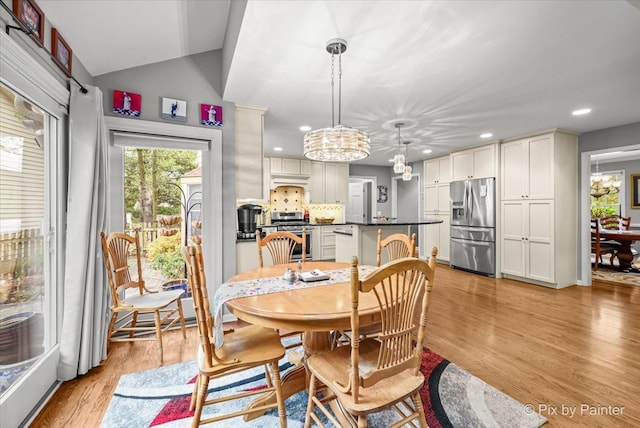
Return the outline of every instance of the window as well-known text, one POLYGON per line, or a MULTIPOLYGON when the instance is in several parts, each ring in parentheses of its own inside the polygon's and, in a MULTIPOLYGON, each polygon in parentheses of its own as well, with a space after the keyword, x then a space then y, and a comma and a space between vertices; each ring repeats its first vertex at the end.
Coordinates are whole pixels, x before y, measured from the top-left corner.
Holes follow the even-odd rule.
POLYGON ((624 198, 620 195, 625 195, 624 182, 624 171, 610 171, 606 172, 600 172, 592 173, 590 182, 591 182, 590 190, 591 196, 591 218, 599 218, 608 215, 616 214, 621 215, 624 213, 624 198))

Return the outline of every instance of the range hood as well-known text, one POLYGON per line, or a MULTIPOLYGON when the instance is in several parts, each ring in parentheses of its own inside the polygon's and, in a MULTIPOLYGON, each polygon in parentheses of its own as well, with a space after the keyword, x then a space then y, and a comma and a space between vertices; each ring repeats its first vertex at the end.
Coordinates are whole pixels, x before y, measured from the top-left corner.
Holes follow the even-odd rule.
POLYGON ((309 176, 302 175, 282 174, 272 174, 270 178, 270 188, 273 189, 280 186, 298 186, 307 189, 309 185, 309 176))

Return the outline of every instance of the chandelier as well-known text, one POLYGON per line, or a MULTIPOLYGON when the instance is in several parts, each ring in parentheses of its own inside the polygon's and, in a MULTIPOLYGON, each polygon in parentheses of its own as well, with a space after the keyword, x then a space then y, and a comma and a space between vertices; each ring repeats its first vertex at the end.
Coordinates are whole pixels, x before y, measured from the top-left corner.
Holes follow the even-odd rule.
POLYGON ((394 164, 393 169, 394 173, 403 173, 405 168, 405 156, 401 152, 401 135, 400 130, 405 124, 402 122, 398 122, 394 125, 398 130, 398 153, 394 156, 393 160, 394 164))
POLYGON ((599 171, 599 164, 597 156, 596 159, 596 172, 591 175, 590 184, 590 192, 591 196, 597 199, 603 196, 610 194, 614 194, 619 193, 621 185, 622 184, 620 180, 616 180, 614 176, 608 175, 602 175, 599 171))
POLYGON ((408 146, 410 143, 410 141, 406 141, 404 142, 405 146, 405 165, 403 170, 402 179, 404 181, 411 181, 412 177, 412 168, 408 163, 408 146))
POLYGON ((308 131, 304 137, 304 156, 312 160, 325 161, 347 162, 365 159, 370 153, 370 141, 368 135, 364 132, 341 124, 341 78, 342 74, 341 63, 341 54, 346 51, 347 45, 346 41, 342 39, 332 39, 327 42, 326 49, 331 55, 332 120, 332 127, 308 131), (334 66, 336 54, 338 58, 338 125, 335 125, 334 100, 334 66))
POLYGON ((597 199, 603 196, 610 194, 614 194, 619 193, 621 185, 621 180, 611 180, 612 176, 596 174, 591 176, 590 195, 597 199))

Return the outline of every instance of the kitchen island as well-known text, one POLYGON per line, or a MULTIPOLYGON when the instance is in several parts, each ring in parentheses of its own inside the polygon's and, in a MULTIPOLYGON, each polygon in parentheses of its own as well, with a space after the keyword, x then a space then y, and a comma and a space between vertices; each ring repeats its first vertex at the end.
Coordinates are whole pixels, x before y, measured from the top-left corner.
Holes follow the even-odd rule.
MULTIPOLYGON (((350 262, 354 255, 358 257, 360 264, 375 265, 377 254, 377 235, 378 229, 382 229, 382 239, 396 233, 409 234, 410 226, 436 224, 442 223, 442 219, 434 218, 412 219, 404 219, 400 218, 383 221, 376 220, 360 223, 347 222, 344 226, 338 225, 334 228, 336 250, 335 257, 335 262, 350 262)), ((382 264, 388 262, 386 252, 382 251, 382 264)), ((416 242, 416 246, 420 245, 416 242)))

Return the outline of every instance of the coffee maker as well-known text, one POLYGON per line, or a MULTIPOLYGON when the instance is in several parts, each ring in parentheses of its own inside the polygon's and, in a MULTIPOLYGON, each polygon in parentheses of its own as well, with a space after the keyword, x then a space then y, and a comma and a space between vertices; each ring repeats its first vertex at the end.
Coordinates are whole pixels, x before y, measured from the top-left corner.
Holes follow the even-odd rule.
POLYGON ((238 216, 238 225, 237 238, 256 238, 256 216, 261 214, 263 208, 259 205, 249 204, 244 204, 237 208, 238 216))

